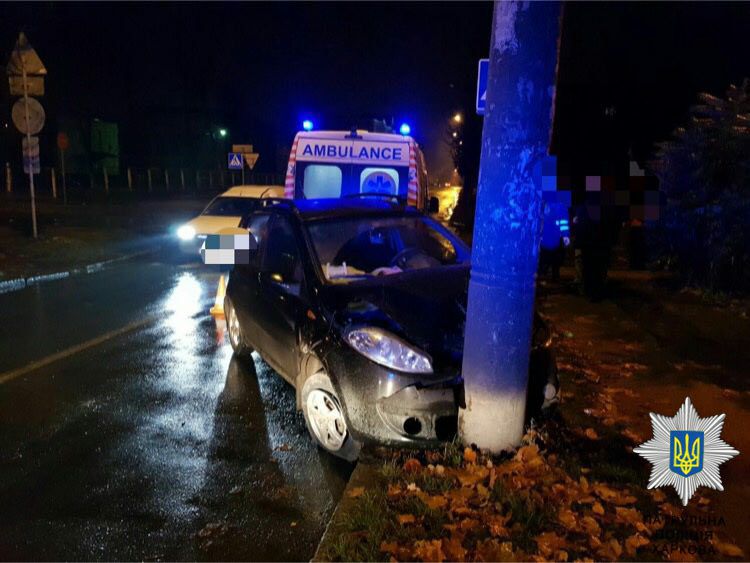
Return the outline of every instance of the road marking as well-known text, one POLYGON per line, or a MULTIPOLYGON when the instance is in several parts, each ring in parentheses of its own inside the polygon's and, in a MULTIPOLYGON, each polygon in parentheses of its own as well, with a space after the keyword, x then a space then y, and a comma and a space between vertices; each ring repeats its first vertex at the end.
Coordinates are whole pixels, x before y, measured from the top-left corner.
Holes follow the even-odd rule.
POLYGON ((0 385, 60 360, 91 348, 117 337, 137 329, 152 322, 156 319, 155 314, 134 322, 112 331, 107 332, 97 337, 46 357, 32 362, 22 367, 0 374, 0 385))

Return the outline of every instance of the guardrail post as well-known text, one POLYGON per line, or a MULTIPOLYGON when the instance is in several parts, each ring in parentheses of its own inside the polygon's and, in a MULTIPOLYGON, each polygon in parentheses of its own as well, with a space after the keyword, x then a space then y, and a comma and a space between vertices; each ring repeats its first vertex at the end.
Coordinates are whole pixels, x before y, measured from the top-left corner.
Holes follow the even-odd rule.
POLYGON ((182 191, 185 191, 185 182, 184 171, 181 167, 180 172, 180 177, 181 187, 182 191))
POLYGON ((128 167, 127 170, 127 177, 128 187, 129 191, 133 192, 133 182, 132 171, 130 167, 128 167))
POLYGON ((11 169, 10 164, 9 162, 6 162, 5 167, 5 173, 6 191, 11 194, 12 188, 12 173, 11 169))
POLYGON ((50 178, 51 182, 52 194, 54 199, 57 199, 57 189, 56 172, 54 167, 50 169, 50 178))
POLYGON ((106 167, 103 167, 103 176, 104 184, 105 194, 109 195, 109 179, 106 167))
POLYGON ((153 189, 152 176, 152 172, 150 167, 148 168, 147 169, 147 173, 148 189, 149 193, 151 193, 153 189))

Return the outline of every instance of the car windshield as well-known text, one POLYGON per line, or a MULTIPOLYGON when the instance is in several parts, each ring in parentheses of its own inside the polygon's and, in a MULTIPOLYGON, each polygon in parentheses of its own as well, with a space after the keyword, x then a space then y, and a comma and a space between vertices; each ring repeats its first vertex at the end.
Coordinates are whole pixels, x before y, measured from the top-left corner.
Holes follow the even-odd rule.
POLYGON ((313 222, 307 226, 324 276, 330 281, 334 282, 374 276, 393 275, 409 270, 438 267, 468 262, 469 252, 465 245, 443 227, 426 217, 408 217, 362 218, 324 220, 313 222))
POLYGON ((256 198, 238 197, 218 197, 207 206, 201 215, 222 216, 243 216, 256 209, 258 200, 256 198))

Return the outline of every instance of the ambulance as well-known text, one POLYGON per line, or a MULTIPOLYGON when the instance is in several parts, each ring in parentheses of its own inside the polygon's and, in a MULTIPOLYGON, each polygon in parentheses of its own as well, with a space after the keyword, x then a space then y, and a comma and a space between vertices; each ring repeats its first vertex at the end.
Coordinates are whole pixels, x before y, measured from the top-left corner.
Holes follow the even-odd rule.
POLYGON ((375 133, 362 130, 346 131, 300 131, 295 136, 290 155, 285 180, 285 199, 308 199, 390 195, 398 198, 407 204, 425 211, 432 211, 435 202, 431 202, 428 195, 427 174, 423 153, 414 139, 407 135, 391 133, 375 133))

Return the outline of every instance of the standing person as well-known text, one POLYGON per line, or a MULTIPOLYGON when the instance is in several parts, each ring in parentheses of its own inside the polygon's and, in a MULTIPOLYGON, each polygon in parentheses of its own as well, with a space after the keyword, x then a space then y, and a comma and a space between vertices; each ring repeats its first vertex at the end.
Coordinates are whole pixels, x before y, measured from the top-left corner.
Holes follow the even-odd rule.
POLYGON ((566 205, 555 202, 545 202, 541 247, 540 252, 540 264, 539 271, 541 275, 551 271, 551 278, 556 282, 559 278, 559 271, 564 259, 565 249, 570 243, 568 212, 566 205))

